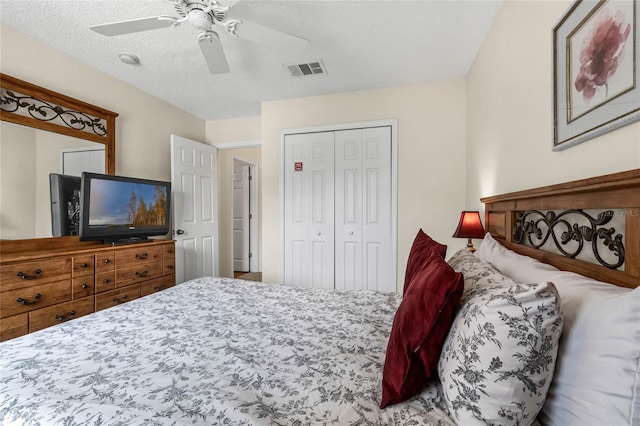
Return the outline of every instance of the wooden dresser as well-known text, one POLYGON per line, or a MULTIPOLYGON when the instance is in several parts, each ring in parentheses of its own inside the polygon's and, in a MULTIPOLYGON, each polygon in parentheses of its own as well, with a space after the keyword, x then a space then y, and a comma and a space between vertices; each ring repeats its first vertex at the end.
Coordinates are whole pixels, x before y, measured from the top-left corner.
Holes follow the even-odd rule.
POLYGON ((0 341, 6 340, 142 297, 175 285, 175 245, 173 240, 157 240, 129 245, 110 246, 97 242, 80 242, 77 236, 28 240, 0 241, 0 341))

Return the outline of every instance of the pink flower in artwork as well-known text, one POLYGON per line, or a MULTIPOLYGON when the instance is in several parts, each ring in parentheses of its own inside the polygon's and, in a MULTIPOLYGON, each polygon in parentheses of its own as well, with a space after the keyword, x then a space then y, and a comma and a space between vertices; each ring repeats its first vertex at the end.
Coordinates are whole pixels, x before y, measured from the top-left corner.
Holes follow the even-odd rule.
POLYGON ((574 83, 577 91, 582 92, 585 103, 589 103, 595 94, 597 88, 606 85, 611 77, 615 74, 624 56, 624 48, 631 30, 630 25, 623 14, 619 11, 614 16, 608 8, 603 8, 595 17, 591 33, 585 38, 580 55, 580 71, 574 83))

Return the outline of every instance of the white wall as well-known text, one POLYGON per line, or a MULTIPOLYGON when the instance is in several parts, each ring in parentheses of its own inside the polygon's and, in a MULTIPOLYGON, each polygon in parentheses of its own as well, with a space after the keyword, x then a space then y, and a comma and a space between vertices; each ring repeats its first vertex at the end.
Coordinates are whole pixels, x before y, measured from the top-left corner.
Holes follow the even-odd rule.
POLYGON ((116 173, 137 177, 166 180, 170 179, 170 160, 169 137, 172 133, 196 140, 205 140, 205 121, 91 67, 69 56, 6 26, 0 26, 0 71, 4 73, 63 94, 88 102, 120 114, 117 119, 116 144, 116 173))
POLYGON ((331 95, 266 102, 262 103, 262 188, 263 228, 262 261, 263 281, 280 282, 280 232, 279 175, 280 129, 388 119, 398 119, 398 267, 397 286, 402 287, 408 253, 416 233, 421 226, 438 241, 450 245, 451 254, 465 242, 451 238, 461 211, 464 207, 466 108, 464 79, 365 91, 342 93, 331 95))
POLYGON ((640 123, 635 123, 559 152, 552 152, 552 29, 571 4, 569 0, 555 1, 521 1, 505 0, 467 78, 467 208, 481 209, 480 197, 493 195, 632 169, 640 167, 640 123))
POLYGON ((0 122, 0 239, 36 238, 36 197, 35 193, 36 181, 36 130, 8 123, 0 122))

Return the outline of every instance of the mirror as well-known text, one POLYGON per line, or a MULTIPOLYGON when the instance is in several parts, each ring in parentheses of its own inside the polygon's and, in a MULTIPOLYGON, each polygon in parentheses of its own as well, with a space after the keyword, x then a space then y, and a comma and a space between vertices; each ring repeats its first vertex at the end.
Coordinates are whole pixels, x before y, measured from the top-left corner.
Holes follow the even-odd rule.
POLYGON ((82 170, 115 174, 115 113, 0 73, 0 240, 32 239, 52 236, 49 173, 72 174, 79 175, 82 170))
POLYGON ((104 145, 98 143, 6 122, 0 122, 0 239, 8 240, 52 237, 49 173, 80 176, 82 171, 105 173, 104 154, 104 145))

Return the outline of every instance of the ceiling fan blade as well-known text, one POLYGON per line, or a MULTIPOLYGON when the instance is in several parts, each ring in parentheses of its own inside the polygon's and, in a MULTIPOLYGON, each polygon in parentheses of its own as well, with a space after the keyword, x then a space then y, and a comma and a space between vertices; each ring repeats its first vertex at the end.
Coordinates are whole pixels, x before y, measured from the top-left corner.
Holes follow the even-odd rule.
POLYGON ((106 36, 114 36, 162 28, 169 27, 174 23, 170 20, 160 20, 158 16, 154 17, 142 18, 118 22, 91 26, 89 28, 98 33, 106 36))
POLYGON ((242 20, 235 26, 235 33, 238 37, 252 41, 286 48, 299 49, 306 47, 309 42, 305 39, 260 25, 250 21, 242 20))
POLYGON ((206 37, 200 37, 198 40, 199 45, 208 67, 211 74, 222 74, 230 71, 222 45, 216 33, 212 32, 206 37))

